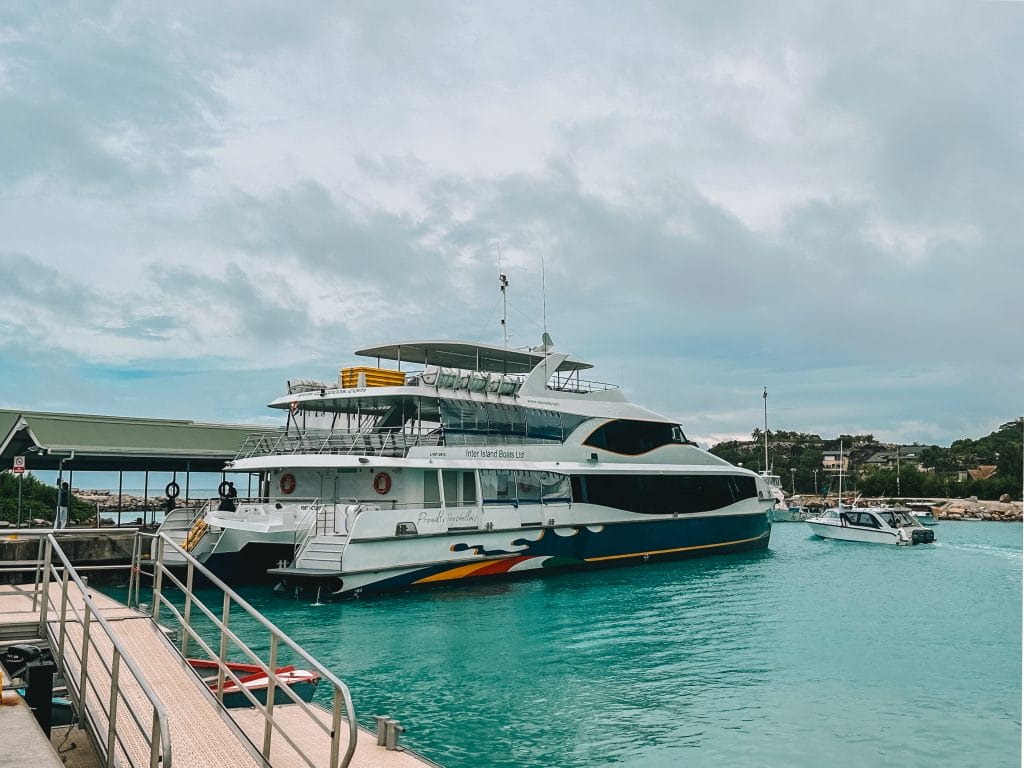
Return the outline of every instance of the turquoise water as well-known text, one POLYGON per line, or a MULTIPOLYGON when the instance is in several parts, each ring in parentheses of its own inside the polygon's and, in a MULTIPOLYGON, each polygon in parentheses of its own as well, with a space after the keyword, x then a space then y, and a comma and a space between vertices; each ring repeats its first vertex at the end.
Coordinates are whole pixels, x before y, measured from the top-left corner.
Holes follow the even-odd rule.
POLYGON ((629 766, 809 766, 1020 766, 1021 752, 1022 525, 949 521, 936 527, 938 545, 903 548, 814 540, 804 524, 776 524, 767 553, 730 556, 397 595, 317 606, 269 595, 266 589, 245 589, 244 594, 350 685, 360 720, 370 726, 372 714, 387 713, 407 726, 404 742, 447 768, 629 766))

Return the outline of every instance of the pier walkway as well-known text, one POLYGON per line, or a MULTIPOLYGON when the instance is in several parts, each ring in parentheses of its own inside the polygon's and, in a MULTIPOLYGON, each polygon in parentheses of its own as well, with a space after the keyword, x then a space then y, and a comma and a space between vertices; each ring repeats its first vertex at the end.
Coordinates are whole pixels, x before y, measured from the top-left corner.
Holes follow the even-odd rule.
MULTIPOLYGON (((46 577, 25 585, 0 585, 0 647, 21 641, 49 647, 76 711, 102 765, 184 768, 234 767, 311 768, 421 768, 435 764, 407 750, 378 747, 376 735, 356 725, 347 688, 263 619, 271 629, 269 670, 276 669, 278 649, 296 654, 334 690, 333 712, 302 701, 282 684, 268 707, 253 699, 251 708, 224 708, 217 698, 237 677, 222 665, 216 685, 210 686, 186 663, 184 651, 202 648, 206 657, 223 662, 228 651, 245 654, 247 664, 257 657, 229 625, 231 604, 249 607, 229 590, 215 615, 188 592, 168 600, 167 579, 190 588, 193 577, 191 566, 185 585, 154 561, 153 615, 123 604, 86 585, 66 562, 59 570, 50 565, 50 552, 60 560, 60 547, 53 538, 47 545, 47 560, 37 572, 46 577), (278 703, 283 692, 293 697, 294 703, 278 703), (220 637, 219 650, 209 642, 213 623, 213 637, 220 637), (197 615, 206 624, 197 632, 197 615), (162 606, 164 622, 157 621, 162 606)), ((43 756, 31 733, 24 733, 24 705, 18 714, 12 706, 0 706, 0 745, 25 744, 23 750, 0 749, 0 768, 45 768, 52 753, 43 756)), ((139 593, 140 567, 133 567, 129 596, 139 593)), ((5 688, 4 702, 16 694, 5 688)), ((41 745, 48 740, 36 729, 41 745)))

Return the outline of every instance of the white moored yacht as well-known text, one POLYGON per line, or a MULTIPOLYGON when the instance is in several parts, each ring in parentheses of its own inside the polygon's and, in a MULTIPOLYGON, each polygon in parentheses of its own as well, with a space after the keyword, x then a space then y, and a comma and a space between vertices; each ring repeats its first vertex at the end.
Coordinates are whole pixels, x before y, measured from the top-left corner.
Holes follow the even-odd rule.
POLYGON ((252 576, 264 568, 290 586, 316 585, 341 595, 554 568, 571 568, 766 549, 770 533, 769 511, 775 501, 763 477, 719 459, 689 442, 678 424, 627 401, 618 387, 583 380, 579 373, 593 366, 548 349, 520 350, 459 341, 413 341, 365 348, 355 354, 376 359, 377 366, 343 368, 338 386, 309 385, 269 403, 288 413, 288 428, 277 437, 253 436, 226 471, 260 474, 262 499, 241 501, 234 512, 207 511, 179 528, 191 552, 215 572, 239 574, 239 564, 252 576))

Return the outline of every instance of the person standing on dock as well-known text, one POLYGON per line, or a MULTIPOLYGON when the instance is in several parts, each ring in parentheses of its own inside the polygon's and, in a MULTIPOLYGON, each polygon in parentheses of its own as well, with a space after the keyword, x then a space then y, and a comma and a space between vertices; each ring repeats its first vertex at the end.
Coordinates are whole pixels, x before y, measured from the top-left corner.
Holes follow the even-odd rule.
POLYGON ((54 529, 62 529, 67 527, 69 519, 69 500, 70 494, 68 482, 62 482, 59 487, 58 492, 58 496, 57 513, 54 522, 54 529))

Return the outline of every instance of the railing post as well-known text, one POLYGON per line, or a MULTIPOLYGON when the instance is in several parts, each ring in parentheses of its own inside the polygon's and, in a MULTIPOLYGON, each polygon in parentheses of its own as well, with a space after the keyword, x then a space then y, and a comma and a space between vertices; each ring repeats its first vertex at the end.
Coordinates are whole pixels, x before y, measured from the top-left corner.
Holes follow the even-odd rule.
POLYGON ((44 638, 47 636, 45 635, 49 598, 49 587, 52 552, 52 541, 49 533, 46 538, 43 571, 42 577, 39 612, 40 611, 39 637, 44 638))
POLYGON ((226 591, 224 595, 222 615, 220 649, 219 655, 217 689, 217 697, 219 702, 223 703, 226 657, 228 649, 228 636, 227 631, 230 613, 230 596, 226 591))
MULTIPOLYGON (((159 768, 160 764, 160 746, 162 742, 162 733, 158 711, 154 707, 150 761, 150 768, 159 768)), ((170 768, 170 754, 164 754, 164 768, 170 768)))
POLYGON ((194 570, 193 564, 190 558, 187 563, 185 602, 182 623, 182 638, 181 653, 184 658, 188 659, 188 645, 190 634, 189 630, 190 626, 190 615, 191 611, 194 570))
POLYGON ((44 537, 40 536, 37 540, 37 548, 36 569, 35 573, 32 610, 35 611, 38 606, 37 602, 40 594, 41 570, 43 568, 44 550, 44 537))
POLYGON ((116 720, 120 662, 121 657, 116 647, 113 652, 113 657, 111 669, 111 684, 108 715, 109 719, 108 726, 106 764, 107 768, 112 768, 115 764, 116 720))
POLYGON ((266 702, 266 709, 264 729, 263 756, 269 763, 270 757, 271 741, 273 729, 273 718, 274 700, 276 695, 275 686, 275 677, 277 668, 278 640, 276 633, 271 633, 268 667, 269 672, 266 702))
POLYGON ((91 609, 87 601, 84 608, 82 645, 80 679, 79 684, 79 728, 85 728, 86 726, 87 673, 89 650, 91 615, 91 609))
POLYGON ((162 597, 162 578, 163 560, 164 542, 162 536, 158 536, 155 540, 156 548, 156 556, 153 560, 154 574, 154 578, 152 602, 152 621, 157 622, 159 618, 160 604, 162 597))
MULTIPOLYGON (((135 600, 136 608, 140 607, 141 601, 140 597, 141 589, 141 573, 142 554, 144 538, 141 532, 137 532, 138 546, 138 554, 135 584, 135 600)), ((150 545, 152 548, 152 541, 150 545)))
POLYGON ((64 655, 66 628, 66 613, 68 597, 69 568, 65 567, 62 576, 62 592, 60 616, 60 624, 58 645, 60 657, 62 660, 64 655))
POLYGON ((337 768, 340 754, 341 721, 342 701, 340 688, 339 690, 335 685, 333 697, 331 739, 330 758, 329 764, 330 768, 337 768))
POLYGON ((133 539, 129 573, 129 580, 127 598, 127 604, 129 608, 132 606, 132 599, 134 592, 134 586, 136 574, 136 570, 139 566, 138 555, 139 534, 137 531, 133 539))

